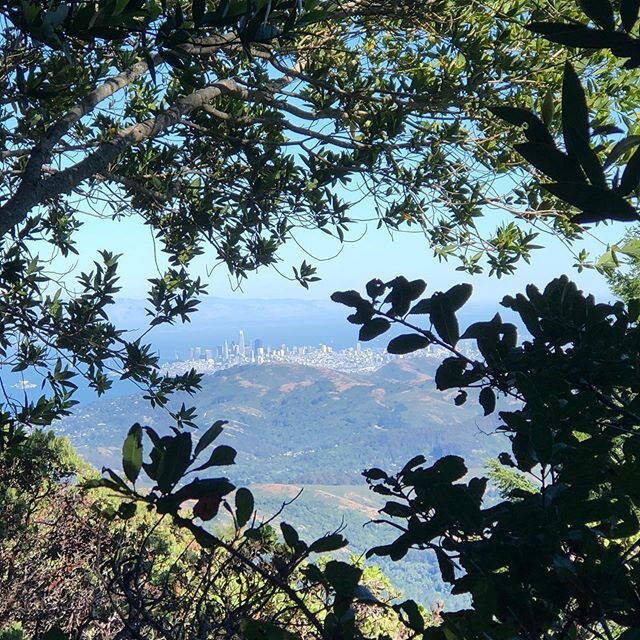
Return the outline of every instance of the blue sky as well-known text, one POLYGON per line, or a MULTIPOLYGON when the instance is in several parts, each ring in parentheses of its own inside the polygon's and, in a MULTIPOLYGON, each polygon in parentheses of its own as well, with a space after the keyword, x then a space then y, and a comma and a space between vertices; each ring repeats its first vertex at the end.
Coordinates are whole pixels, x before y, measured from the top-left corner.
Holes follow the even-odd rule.
MULTIPOLYGON (((469 275, 456 271, 457 260, 439 263, 420 232, 392 234, 369 224, 354 227, 350 238, 359 240, 341 245, 324 234, 311 232, 296 235, 299 242, 311 255, 292 242, 282 250, 280 268, 286 275, 291 275, 291 265, 299 265, 304 259, 316 265, 322 280, 306 291, 298 283, 288 281, 272 268, 265 268, 254 274, 237 291, 223 266, 210 270, 215 264, 212 251, 197 262, 196 270, 209 284, 209 295, 220 297, 326 299, 336 289, 363 289, 365 282, 374 277, 389 279, 401 273, 409 278, 423 278, 428 282, 430 291, 443 290, 458 282, 470 282, 474 285, 476 302, 498 302, 504 294, 520 291, 530 282, 543 285, 555 276, 566 273, 584 289, 603 299, 610 296, 603 278, 594 271, 588 270, 580 274, 572 266, 574 261, 569 251, 557 238, 545 233, 536 242, 546 247, 535 252, 530 265, 522 262, 515 275, 501 278, 469 275)), ((157 275, 156 259, 162 267, 162 255, 158 246, 154 258, 154 243, 149 229, 136 219, 126 219, 118 222, 89 218, 78 235, 80 257, 77 261, 77 269, 87 269, 100 248, 123 254, 120 266, 122 297, 143 298, 146 293, 146 280, 157 275)), ((595 255, 602 253, 608 243, 619 242, 626 228, 621 224, 595 227, 584 240, 576 243, 575 248, 585 247, 595 255)), ((489 214, 484 225, 493 225, 495 221, 489 214)))

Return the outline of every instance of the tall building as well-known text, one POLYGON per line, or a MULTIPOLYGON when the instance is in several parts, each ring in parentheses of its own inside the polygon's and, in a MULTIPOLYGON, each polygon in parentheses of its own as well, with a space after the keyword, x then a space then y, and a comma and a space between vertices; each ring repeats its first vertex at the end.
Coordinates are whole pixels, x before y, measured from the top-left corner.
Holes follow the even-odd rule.
POLYGON ((224 361, 228 361, 229 357, 229 349, 227 341, 225 339, 223 347, 223 359, 224 361))
POLYGON ((241 358, 245 358, 245 341, 244 334, 242 330, 240 330, 239 333, 239 353, 241 358))

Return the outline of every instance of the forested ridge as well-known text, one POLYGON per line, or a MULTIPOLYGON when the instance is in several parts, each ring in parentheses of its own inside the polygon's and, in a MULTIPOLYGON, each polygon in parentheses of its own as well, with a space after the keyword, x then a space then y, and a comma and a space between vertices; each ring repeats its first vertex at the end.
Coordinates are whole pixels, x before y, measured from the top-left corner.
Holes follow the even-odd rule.
POLYGON ((427 640, 635 639, 640 632, 638 481, 640 406, 637 276, 640 243, 632 225, 639 220, 640 141, 635 120, 640 52, 638 0, 431 2, 354 2, 267 0, 104 0, 73 2, 23 0, 0 6, 1 53, 0 78, 0 352, 3 370, 34 374, 42 384, 42 396, 20 396, 3 385, 0 425, 0 637, 7 638, 216 638, 277 639, 423 638, 427 640), (454 412, 471 402, 494 419, 505 443, 488 473, 471 468, 465 451, 430 459, 418 450, 403 465, 368 467, 362 480, 384 503, 374 521, 380 537, 365 555, 396 562, 410 554, 428 554, 464 607, 454 611, 396 596, 382 574, 345 555, 348 542, 341 528, 320 534, 287 523, 286 506, 265 516, 242 478, 237 449, 222 438, 234 416, 198 412, 192 398, 206 386, 197 372, 166 376, 151 345, 154 327, 189 321, 208 285, 195 268, 202 257, 224 265, 238 283, 260 268, 277 268, 307 289, 321 276, 315 264, 279 265, 281 247, 309 233, 329 235, 339 244, 355 238, 364 221, 393 233, 419 228, 428 249, 460 271, 462 282, 444 291, 413 273, 382 281, 373 273, 360 290, 336 290, 331 299, 347 307, 355 339, 386 341, 388 353, 404 356, 435 344, 447 353, 432 378, 454 412), (89 271, 73 274, 77 230, 94 216, 110 220, 135 219, 148 226, 162 255, 147 295, 147 327, 127 333, 109 315, 120 283, 119 257, 106 245, 89 271), (166 415, 161 425, 131 416, 116 468, 91 469, 49 428, 75 410, 78 380, 100 395, 108 394, 114 375, 138 385, 145 403, 166 415), (597 268, 622 300, 600 303, 565 276, 495 301, 519 317, 525 336, 501 316, 461 326, 459 313, 473 295, 473 276, 481 272, 503 278, 530 260, 549 232, 565 243, 567 260, 558 270, 597 268), (581 250, 580 239, 611 221, 627 224, 627 235, 596 257, 581 250), (487 500, 490 479, 499 492, 487 500))

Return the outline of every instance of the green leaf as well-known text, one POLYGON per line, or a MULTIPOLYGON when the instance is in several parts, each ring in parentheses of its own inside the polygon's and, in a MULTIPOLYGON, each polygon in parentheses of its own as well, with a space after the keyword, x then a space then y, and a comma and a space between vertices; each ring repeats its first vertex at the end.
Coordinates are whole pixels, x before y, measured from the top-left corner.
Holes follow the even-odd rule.
POLYGON ((591 184, 604 190, 608 189, 604 171, 597 155, 591 147, 589 143, 589 139, 578 135, 573 126, 569 125, 566 133, 569 137, 571 141, 570 147, 572 148, 575 155, 570 157, 575 157, 581 165, 591 184))
POLYGON ((253 513, 254 509, 254 499, 253 495, 249 489, 242 487, 237 490, 235 496, 235 514, 237 526, 240 528, 247 524, 253 513))
POLYGON ((362 325, 359 332, 359 341, 368 341, 374 339, 387 331, 391 327, 391 323, 384 318, 373 318, 362 325))
POLYGON ((216 439, 223 431, 223 426, 229 421, 223 420, 218 420, 207 430, 199 440, 196 445, 194 453, 195 458, 216 439))
POLYGON ((135 423, 129 430, 126 438, 123 444, 122 451, 122 466, 125 475, 130 482, 135 484, 142 466, 143 452, 142 439, 143 431, 140 423, 135 423))
POLYGON ((640 261, 640 238, 630 238, 624 245, 618 249, 619 252, 629 256, 635 260, 640 261))
POLYGON ((403 334, 391 340, 388 345, 387 348, 388 353, 400 355, 410 353, 426 347, 431 344, 431 340, 423 336, 415 334, 403 334))
POLYGON ((579 0, 579 5, 586 15, 596 24, 606 30, 613 30, 615 26, 615 22, 613 10, 609 0, 579 0))
POLYGON ((489 387, 483 387, 479 394, 479 402, 482 407, 484 411, 484 416, 490 415, 495 409, 496 403, 496 399, 494 391, 489 387))
POLYGON ((546 93, 542 102, 541 109, 541 113, 542 119, 544 123, 547 127, 551 124, 553 118, 554 112, 554 97, 553 92, 549 90, 546 93))

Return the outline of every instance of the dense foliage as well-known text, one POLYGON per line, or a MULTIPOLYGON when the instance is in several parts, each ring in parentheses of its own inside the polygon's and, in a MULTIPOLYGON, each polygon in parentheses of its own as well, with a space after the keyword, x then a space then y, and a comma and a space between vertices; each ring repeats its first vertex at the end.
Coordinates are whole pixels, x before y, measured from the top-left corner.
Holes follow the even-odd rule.
MULTIPOLYGON (((193 373, 172 378, 159 376, 156 355, 110 323, 108 309, 117 291, 117 257, 104 250, 92 272, 79 275, 78 291, 63 295, 43 253, 74 254, 74 235, 85 216, 140 217, 160 242, 167 259, 166 271, 150 282, 149 325, 188 320, 206 286, 188 270, 206 243, 237 278, 276 261, 276 250, 302 229, 321 230, 343 242, 355 205, 365 196, 374 204, 372 219, 391 228, 416 224, 441 258, 457 255, 463 271, 508 274, 535 246, 530 223, 547 223, 569 240, 593 222, 636 219, 640 156, 632 113, 637 106, 638 2, 624 0, 614 8, 607 0, 532 6, 522 1, 493 2, 377 3, 108 0, 92 3, 5 2, 0 10, 0 111, 1 357, 14 370, 39 369, 50 390, 38 399, 14 398, 3 388, 0 441, 3 512, 2 580, 13 585, 10 605, 34 590, 43 597, 23 618, 28 634, 61 634, 45 611, 62 612, 66 633, 80 637, 95 624, 120 637, 356 638, 421 634, 426 638, 634 638, 640 625, 638 594, 638 302, 598 305, 564 278, 502 302, 519 315, 532 337, 519 345, 515 327, 497 316, 461 331, 455 315, 472 293, 468 284, 422 299, 424 281, 370 281, 365 299, 352 290, 333 297, 354 308, 361 340, 374 339, 398 323, 410 331, 390 341, 389 352, 402 355, 435 343, 451 351, 435 375, 438 389, 458 389, 457 405, 474 393, 488 415, 502 394, 521 404, 498 414, 512 447, 498 461, 521 472, 507 479, 505 500, 485 505, 485 478, 467 478, 463 458, 449 455, 431 464, 417 455, 397 475, 373 468, 365 476, 375 491, 391 498, 382 511, 401 534, 370 552, 399 559, 411 548, 431 549, 453 591, 471 596, 472 608, 442 614, 439 627, 426 627, 425 614, 411 599, 392 606, 402 623, 366 625, 367 611, 388 611, 362 583, 362 568, 341 560, 312 562, 312 554, 338 551, 346 542, 338 531, 307 543, 283 521, 278 543, 269 524, 256 520, 252 493, 212 474, 235 459, 233 448, 216 444, 223 422, 197 432, 193 409, 183 406, 169 415, 173 425, 166 434, 135 422, 122 447, 122 470, 83 483, 103 498, 85 498, 80 489, 59 484, 74 468, 50 437, 31 430, 71 411, 78 372, 100 394, 109 388, 108 370, 139 383, 152 406, 165 406, 174 391, 196 392, 201 380, 193 373), (491 206, 509 215, 494 231, 481 232, 476 220, 491 206), (475 340, 483 359, 476 361, 455 350, 459 339, 475 340), (203 525, 226 510, 232 532, 223 535, 203 525), (570 63, 558 44, 593 50, 570 63), (39 548, 49 561, 30 571, 39 548), (76 569, 71 591, 56 588, 76 569), (415 325, 413 316, 427 316, 429 327, 415 325), (119 538, 110 524, 124 521, 119 538)), ((304 263, 292 273, 305 287, 316 278, 314 267, 304 263)), ((636 258, 635 244, 610 250, 636 258)))
POLYGON ((425 631, 425 638, 520 638, 524 639, 594 637, 632 639, 640 626, 638 593, 640 524, 637 473, 640 420, 638 391, 639 333, 637 313, 621 304, 598 304, 565 277, 552 281, 542 293, 534 286, 527 287, 526 295, 507 296, 501 304, 517 314, 531 336, 519 344, 515 325, 503 322, 499 313, 489 322, 476 322, 461 333, 455 314, 471 296, 471 285, 460 285, 421 299, 426 283, 399 277, 390 282, 370 281, 365 299, 355 291, 337 292, 332 298, 355 309, 349 320, 360 325, 360 340, 372 339, 398 324, 410 330, 388 342, 389 353, 406 354, 436 343, 451 352, 436 371, 435 382, 439 389, 458 389, 457 405, 465 403, 471 393, 488 415, 496 410, 497 396, 517 400, 517 407, 499 411, 500 430, 508 436, 512 447, 498 456, 501 464, 525 474, 509 477, 507 498, 495 504, 483 503, 487 478, 465 478, 467 469, 461 456, 444 456, 430 465, 422 454, 411 459, 398 474, 374 468, 363 473, 374 491, 390 498, 381 513, 401 534, 389 544, 374 547, 369 553, 400 559, 412 548, 434 552, 444 579, 452 585, 452 593, 471 595, 473 608, 443 615, 443 626, 425 631), (464 355, 456 348, 460 340, 473 340, 483 359, 475 360, 464 355))

